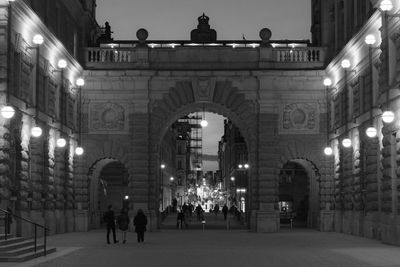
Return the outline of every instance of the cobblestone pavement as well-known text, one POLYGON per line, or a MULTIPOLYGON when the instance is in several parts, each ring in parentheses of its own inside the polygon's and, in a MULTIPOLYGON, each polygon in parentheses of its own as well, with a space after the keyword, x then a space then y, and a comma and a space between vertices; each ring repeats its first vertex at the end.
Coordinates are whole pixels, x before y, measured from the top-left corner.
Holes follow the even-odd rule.
POLYGON ((358 266, 362 267, 375 266, 400 266, 400 248, 382 244, 378 241, 352 236, 334 233, 323 233, 316 231, 303 229, 290 231, 284 230, 279 233, 266 234, 252 233, 246 231, 206 230, 167 230, 151 233, 146 231, 144 243, 137 243, 135 233, 129 233, 126 244, 119 243, 107 245, 105 241, 105 231, 98 230, 85 233, 73 233, 51 236, 48 245, 57 247, 58 251, 45 259, 35 260, 20 265, 10 264, 0 265, 5 267, 18 266, 24 267, 31 266, 72 266, 93 266, 97 267, 106 266, 154 267, 159 266, 183 267, 220 266, 239 267, 278 266, 302 266, 309 267, 316 266, 320 267, 327 266, 358 266))

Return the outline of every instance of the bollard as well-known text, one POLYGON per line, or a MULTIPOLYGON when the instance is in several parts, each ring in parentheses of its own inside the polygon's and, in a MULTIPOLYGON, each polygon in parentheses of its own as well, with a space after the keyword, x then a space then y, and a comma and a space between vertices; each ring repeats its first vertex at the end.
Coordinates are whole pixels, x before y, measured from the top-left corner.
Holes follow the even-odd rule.
POLYGON ((204 231, 205 230, 205 226, 206 222, 204 219, 202 222, 202 230, 204 231))

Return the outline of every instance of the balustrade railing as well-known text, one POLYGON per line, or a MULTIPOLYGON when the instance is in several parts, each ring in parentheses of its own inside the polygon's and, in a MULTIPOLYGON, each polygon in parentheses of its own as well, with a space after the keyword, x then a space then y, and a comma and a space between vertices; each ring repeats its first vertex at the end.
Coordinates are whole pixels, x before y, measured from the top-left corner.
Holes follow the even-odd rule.
POLYGON ((307 47, 303 48, 278 48, 274 49, 275 59, 278 62, 322 62, 325 60, 325 56, 324 49, 320 47, 307 47))
MULTIPOLYGON (((85 62, 90 64, 97 63, 113 63, 117 64, 126 63, 138 63, 140 60, 137 47, 95 47, 93 48, 85 48, 84 52, 85 58, 85 62)), ((284 63, 323 63, 325 60, 325 48, 321 47, 303 47, 277 47, 273 48, 273 62, 284 63)), ((256 49, 260 47, 258 44, 254 47, 248 46, 249 45, 234 47, 225 43, 218 46, 222 49, 232 49, 232 50, 245 48, 250 49, 256 49)), ((153 47, 148 45, 149 49, 163 49, 162 51, 168 51, 168 46, 161 43, 159 47, 153 47)), ((173 48, 169 47, 169 49, 179 49, 179 47, 190 47, 187 45, 181 45, 173 48)), ((148 60, 147 55, 141 60, 148 60)), ((203 43, 202 47, 207 47, 203 43)), ((200 47, 198 46, 191 46, 194 47, 200 47)))

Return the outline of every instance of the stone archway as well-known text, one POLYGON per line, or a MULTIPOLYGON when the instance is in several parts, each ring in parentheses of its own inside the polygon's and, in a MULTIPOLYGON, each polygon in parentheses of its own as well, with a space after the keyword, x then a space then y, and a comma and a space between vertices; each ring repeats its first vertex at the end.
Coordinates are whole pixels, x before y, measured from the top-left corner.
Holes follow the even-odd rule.
POLYGON ((254 186, 257 182, 258 163, 256 160, 257 142, 258 137, 257 128, 258 120, 257 122, 258 105, 253 101, 247 100, 244 93, 240 93, 238 89, 233 87, 231 83, 226 81, 222 82, 217 82, 211 79, 197 79, 191 82, 177 82, 175 88, 170 88, 168 93, 164 94, 161 99, 156 100, 151 103, 150 126, 150 130, 149 187, 149 195, 154 197, 149 200, 149 209, 153 210, 157 210, 158 201, 156 189, 159 188, 158 167, 160 163, 159 154, 160 144, 165 133, 172 123, 184 115, 194 112, 198 112, 205 111, 219 114, 230 119, 239 129, 246 141, 249 162, 252 167, 249 174, 249 203, 250 210, 257 210, 258 187, 254 186))
MULTIPOLYGON (((95 229, 100 227, 101 217, 104 211, 104 207, 102 208, 100 204, 100 198, 101 200, 100 192, 106 190, 106 185, 102 179, 101 181, 101 174, 104 169, 111 164, 118 164, 121 166, 123 166, 126 171, 128 170, 121 161, 115 158, 103 158, 98 160, 93 163, 89 170, 87 174, 88 180, 88 194, 90 206, 89 207, 89 228, 95 229)), ((126 186, 124 193, 128 192, 129 188, 126 186)))
POLYGON ((319 228, 318 221, 318 217, 320 212, 319 189, 320 177, 321 175, 318 168, 315 163, 308 159, 304 158, 294 158, 289 160, 285 164, 281 164, 281 170, 286 168, 284 167, 291 163, 294 163, 300 166, 305 172, 307 176, 307 181, 306 192, 302 192, 306 198, 307 203, 303 203, 307 206, 307 227, 312 228, 319 228))

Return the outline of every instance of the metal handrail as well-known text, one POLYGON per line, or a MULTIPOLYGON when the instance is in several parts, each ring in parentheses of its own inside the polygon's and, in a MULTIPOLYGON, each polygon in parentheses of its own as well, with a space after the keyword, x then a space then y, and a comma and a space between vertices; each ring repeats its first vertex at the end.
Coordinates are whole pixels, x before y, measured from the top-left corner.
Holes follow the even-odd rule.
POLYGON ((17 215, 9 211, 0 208, 0 212, 4 212, 5 216, 4 220, 5 222, 4 232, 5 240, 7 240, 8 233, 10 226, 9 220, 10 216, 12 216, 19 219, 31 224, 34 225, 34 248, 35 254, 37 251, 37 227, 39 227, 43 229, 44 235, 44 255, 46 255, 46 248, 47 244, 46 240, 47 232, 49 229, 44 225, 39 224, 30 220, 17 215))

